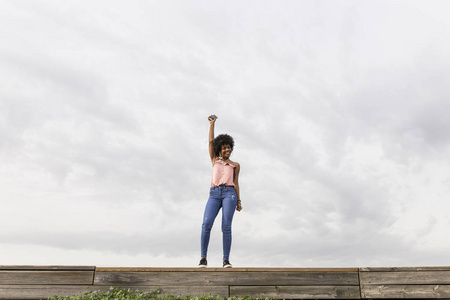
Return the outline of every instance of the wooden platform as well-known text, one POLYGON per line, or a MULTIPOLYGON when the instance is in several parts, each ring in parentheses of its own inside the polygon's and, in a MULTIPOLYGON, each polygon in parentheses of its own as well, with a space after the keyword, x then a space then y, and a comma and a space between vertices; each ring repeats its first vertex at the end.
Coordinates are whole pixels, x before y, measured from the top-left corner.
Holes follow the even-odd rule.
POLYGON ((45 299, 54 295, 69 295, 82 294, 92 290, 107 290, 112 286, 150 291, 161 288, 162 292, 174 295, 186 295, 199 296, 211 293, 225 298, 235 296, 270 297, 281 299, 437 299, 450 299, 450 267, 373 268, 234 268, 230 269, 212 268, 108 268, 89 266, 0 266, 0 299, 45 299))

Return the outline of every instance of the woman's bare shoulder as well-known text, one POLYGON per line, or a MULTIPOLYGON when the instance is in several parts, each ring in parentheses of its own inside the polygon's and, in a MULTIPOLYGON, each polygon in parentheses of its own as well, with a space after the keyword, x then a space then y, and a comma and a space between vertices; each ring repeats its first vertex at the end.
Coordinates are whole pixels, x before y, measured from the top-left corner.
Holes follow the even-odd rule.
POLYGON ((237 162, 235 162, 230 160, 230 163, 236 167, 236 168, 240 168, 240 164, 237 162))

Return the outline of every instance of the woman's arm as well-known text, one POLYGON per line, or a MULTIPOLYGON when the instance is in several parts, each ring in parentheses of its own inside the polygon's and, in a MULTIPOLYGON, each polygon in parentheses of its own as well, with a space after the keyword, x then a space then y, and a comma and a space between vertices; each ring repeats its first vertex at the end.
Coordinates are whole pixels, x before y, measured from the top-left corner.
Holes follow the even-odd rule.
POLYGON ((214 165, 216 156, 214 150, 213 142, 214 140, 214 128, 215 122, 217 118, 216 116, 209 116, 208 119, 210 124, 209 135, 209 152, 212 164, 214 165), (212 120, 209 120, 210 117, 212 117, 212 120))
POLYGON ((234 164, 236 167, 234 177, 234 187, 237 197, 237 205, 236 209, 241 212, 242 208, 240 197, 239 180, 238 181, 240 170, 240 164, 238 163, 234 163, 234 164))

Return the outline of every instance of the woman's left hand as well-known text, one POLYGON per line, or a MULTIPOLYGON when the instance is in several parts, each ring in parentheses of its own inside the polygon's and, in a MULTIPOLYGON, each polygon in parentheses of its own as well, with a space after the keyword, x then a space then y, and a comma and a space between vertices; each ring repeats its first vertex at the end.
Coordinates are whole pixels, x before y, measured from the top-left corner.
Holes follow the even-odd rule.
POLYGON ((237 211, 241 211, 242 210, 242 206, 240 202, 239 201, 236 207, 236 209, 237 211))

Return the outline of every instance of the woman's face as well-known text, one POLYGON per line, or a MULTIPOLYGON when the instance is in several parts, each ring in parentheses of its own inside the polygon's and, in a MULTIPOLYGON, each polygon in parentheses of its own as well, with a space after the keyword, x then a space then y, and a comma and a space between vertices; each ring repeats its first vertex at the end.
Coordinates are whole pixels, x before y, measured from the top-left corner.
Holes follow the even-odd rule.
POLYGON ((222 158, 227 159, 230 157, 232 150, 230 145, 226 144, 227 145, 223 145, 222 144, 220 153, 222 158))

